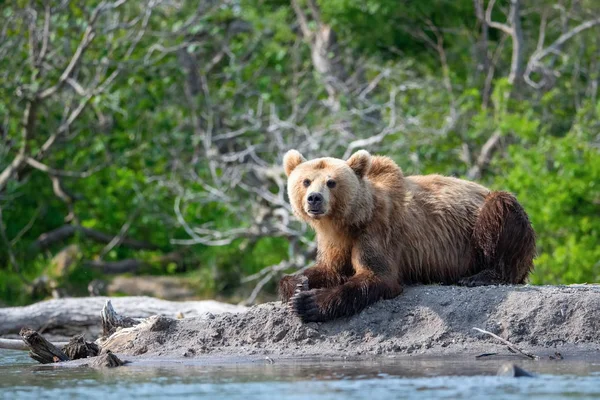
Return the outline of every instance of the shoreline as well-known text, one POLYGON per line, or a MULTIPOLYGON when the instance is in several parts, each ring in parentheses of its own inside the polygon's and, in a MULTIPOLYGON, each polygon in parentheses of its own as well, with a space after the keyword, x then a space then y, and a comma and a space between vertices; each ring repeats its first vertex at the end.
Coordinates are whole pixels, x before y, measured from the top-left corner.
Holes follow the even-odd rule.
MULTIPOLYGON (((508 351, 506 345, 488 335, 477 332, 473 328, 484 329, 543 359, 550 360, 558 351, 564 359, 600 358, 600 285, 538 286, 489 286, 470 288, 451 286, 422 285, 407 287, 403 294, 392 300, 379 301, 357 315, 324 323, 303 323, 278 301, 251 307, 241 312, 202 313, 193 317, 151 316, 135 327, 121 329, 102 343, 102 348, 110 350, 124 360, 135 360, 134 364, 171 361, 185 364, 212 363, 216 360, 254 360, 288 362, 310 359, 364 360, 389 357, 445 357, 451 359, 473 358, 484 353, 499 353, 492 358, 508 357, 512 360, 524 360, 508 351)), ((74 365, 87 360, 78 360, 65 363, 74 365)))
POLYGON ((199 358, 206 356, 252 356, 257 355, 283 358, 308 356, 347 357, 389 354, 433 354, 446 355, 464 353, 508 352, 505 346, 496 340, 473 329, 480 328, 491 332, 528 351, 532 349, 553 353, 562 350, 592 352, 600 349, 600 285, 550 286, 526 286, 491 286, 472 288, 452 286, 415 286, 406 288, 405 293, 392 300, 380 301, 354 316, 324 323, 303 323, 279 302, 268 303, 252 307, 242 313, 205 314, 199 317, 175 320, 163 317, 152 317, 143 324, 122 330, 107 341, 106 347, 115 353, 156 357, 199 358))

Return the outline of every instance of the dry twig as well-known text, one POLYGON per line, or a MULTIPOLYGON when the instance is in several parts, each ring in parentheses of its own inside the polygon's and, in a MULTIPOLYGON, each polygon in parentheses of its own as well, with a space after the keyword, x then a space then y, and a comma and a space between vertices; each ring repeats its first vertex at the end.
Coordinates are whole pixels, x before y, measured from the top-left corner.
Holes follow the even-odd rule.
POLYGON ((473 329, 481 333, 489 335, 498 340, 504 344, 511 350, 520 354, 529 359, 535 360, 539 358, 539 357, 533 354, 526 352, 517 346, 495 334, 491 332, 478 328, 474 327, 473 329))

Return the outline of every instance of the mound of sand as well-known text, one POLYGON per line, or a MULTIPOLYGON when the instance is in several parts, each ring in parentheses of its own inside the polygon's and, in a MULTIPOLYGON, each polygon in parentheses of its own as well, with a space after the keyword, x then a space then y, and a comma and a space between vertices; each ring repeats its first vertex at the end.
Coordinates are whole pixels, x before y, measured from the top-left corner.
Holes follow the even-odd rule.
POLYGON ((162 316, 153 317, 140 325, 119 331, 103 345, 115 353, 148 357, 168 357, 237 356, 264 355, 274 358, 285 358, 302 356, 335 357, 365 356, 383 354, 472 354, 492 351, 507 352, 497 340, 472 330, 476 327, 492 332, 523 348, 543 356, 567 349, 581 351, 598 351, 600 344, 600 285, 575 285, 571 286, 495 286, 472 288, 449 286, 420 286, 407 288, 403 294, 394 300, 380 301, 355 316, 325 323, 303 324, 279 302, 255 306, 242 313, 205 314, 198 317, 175 319, 162 316))

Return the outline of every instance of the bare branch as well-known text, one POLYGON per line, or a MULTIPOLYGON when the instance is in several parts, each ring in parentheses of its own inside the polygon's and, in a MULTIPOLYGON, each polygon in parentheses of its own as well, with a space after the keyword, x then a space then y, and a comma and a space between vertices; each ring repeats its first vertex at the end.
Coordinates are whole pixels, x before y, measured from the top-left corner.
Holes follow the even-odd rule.
POLYGON ((48 48, 48 44, 50 37, 50 26, 51 12, 50 1, 47 1, 45 5, 44 27, 42 37, 42 45, 36 61, 38 68, 42 65, 46 57, 47 52, 48 48))
POLYGON ((313 37, 313 33, 310 29, 307 21, 306 16, 299 5, 297 0, 291 0, 292 6, 295 12, 302 32, 305 39, 311 41, 313 37))
POLYGON ((23 154, 18 154, 13 160, 0 174, 0 193, 4 190, 8 182, 17 171, 25 164, 26 158, 23 154))
POLYGON ((318 7, 314 1, 315 0, 307 0, 307 2, 308 6, 311 11, 312 16, 316 23, 318 27, 322 26, 321 17, 320 11, 319 11, 318 7))
POLYGON ((253 305, 258 295, 264 286, 272 279, 275 274, 275 272, 274 271, 270 271, 257 283, 251 294, 243 303, 245 305, 253 305))
POLYGON ((524 70, 524 39, 520 19, 520 12, 521 0, 511 0, 510 3, 511 4, 508 18, 511 25, 512 49, 511 68, 508 80, 512 84, 522 81, 524 70))
POLYGON ((500 141, 501 135, 500 131, 496 131, 490 136, 486 142, 482 147, 480 154, 475 164, 469 170, 467 174, 467 179, 475 180, 481 178, 482 172, 487 166, 490 163, 493 152, 499 143, 500 141))
POLYGON ((509 35, 513 35, 513 29, 509 25, 493 21, 491 16, 493 9, 496 0, 490 0, 486 9, 485 16, 485 20, 488 26, 492 28, 500 30, 504 32, 509 35))
POLYGON ((35 222, 40 213, 42 209, 41 205, 36 208, 36 209, 32 216, 28 222, 18 233, 10 242, 11 247, 12 246, 16 245, 19 241, 31 228, 35 222))
POLYGON ((94 25, 94 20, 90 21, 76 50, 68 65, 66 66, 57 83, 41 92, 38 97, 42 100, 51 96, 59 90, 64 85, 87 48, 93 40, 95 36, 94 25))
POLYGON ((536 51, 540 51, 543 49, 544 41, 545 43, 546 30, 548 15, 547 17, 548 12, 546 8, 545 7, 542 11, 540 26, 537 45, 536 47, 536 51))
POLYGON ((509 24, 500 23, 493 21, 491 15, 495 4, 495 0, 490 0, 485 13, 485 21, 489 27, 500 30, 505 33, 511 36, 512 42, 512 51, 511 68, 509 76, 509 82, 512 84, 519 81, 523 78, 524 65, 524 41, 520 18, 520 14, 521 0, 510 0, 510 8, 507 21, 509 24))
POLYGON ((51 175, 66 177, 82 178, 86 178, 106 167, 106 165, 101 165, 84 172, 78 172, 58 170, 51 168, 40 162, 30 157, 27 157, 26 162, 27 164, 36 169, 51 175))
MULTIPOLYGON (((64 69, 56 84, 40 92, 37 97, 41 100, 48 98, 57 92, 65 84, 75 68, 79 64, 82 57, 86 50, 93 41, 96 36, 95 25, 100 14, 107 9, 114 9, 119 7, 127 1, 125 0, 119 0, 111 4, 108 4, 103 1, 92 11, 90 19, 77 48, 68 64, 64 69)), ((131 49, 127 54, 126 58, 131 54, 140 37, 132 42, 131 49)))
POLYGON ((101 251, 99 255, 99 259, 103 259, 105 255, 109 253, 112 249, 120 245, 123 241, 132 223, 136 219, 140 212, 138 207, 129 217, 125 223, 121 228, 119 232, 101 251))
POLYGON ((549 46, 542 50, 533 57, 534 62, 539 60, 544 57, 550 54, 557 49, 567 41, 582 32, 595 26, 600 25, 600 17, 593 20, 587 21, 577 26, 566 33, 562 35, 557 39, 549 46))
POLYGON ((66 82, 74 89, 77 94, 81 96, 85 96, 86 95, 86 91, 85 90, 75 79, 71 78, 67 78, 66 82))
POLYGON ((506 35, 502 37, 495 50, 488 65, 488 69, 486 75, 483 93, 482 100, 482 106, 485 110, 488 107, 491 95, 492 89, 493 80, 495 75, 496 67, 501 55, 508 36, 506 35))
POLYGON ((529 59, 524 76, 525 81, 531 86, 535 88, 540 88, 544 82, 538 83, 534 82, 531 78, 531 73, 540 69, 543 69, 541 61, 547 56, 558 52, 564 43, 568 41, 585 30, 590 29, 600 24, 600 17, 595 19, 587 21, 578 25, 562 35, 551 44, 544 48, 538 48, 529 59))

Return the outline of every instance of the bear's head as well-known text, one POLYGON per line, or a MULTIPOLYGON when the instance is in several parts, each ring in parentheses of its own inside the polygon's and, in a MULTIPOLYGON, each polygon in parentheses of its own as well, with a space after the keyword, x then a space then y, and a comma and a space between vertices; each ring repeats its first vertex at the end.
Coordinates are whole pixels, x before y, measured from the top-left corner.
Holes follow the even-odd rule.
POLYGON ((371 202, 370 198, 371 194, 365 187, 365 177, 371 165, 371 155, 365 150, 356 151, 348 160, 344 160, 328 157, 315 159, 308 161, 296 150, 289 150, 282 159, 285 172, 288 177, 288 193, 294 213, 301 219, 312 224, 317 221, 328 220, 356 223, 358 219, 364 219, 367 209, 371 202))

